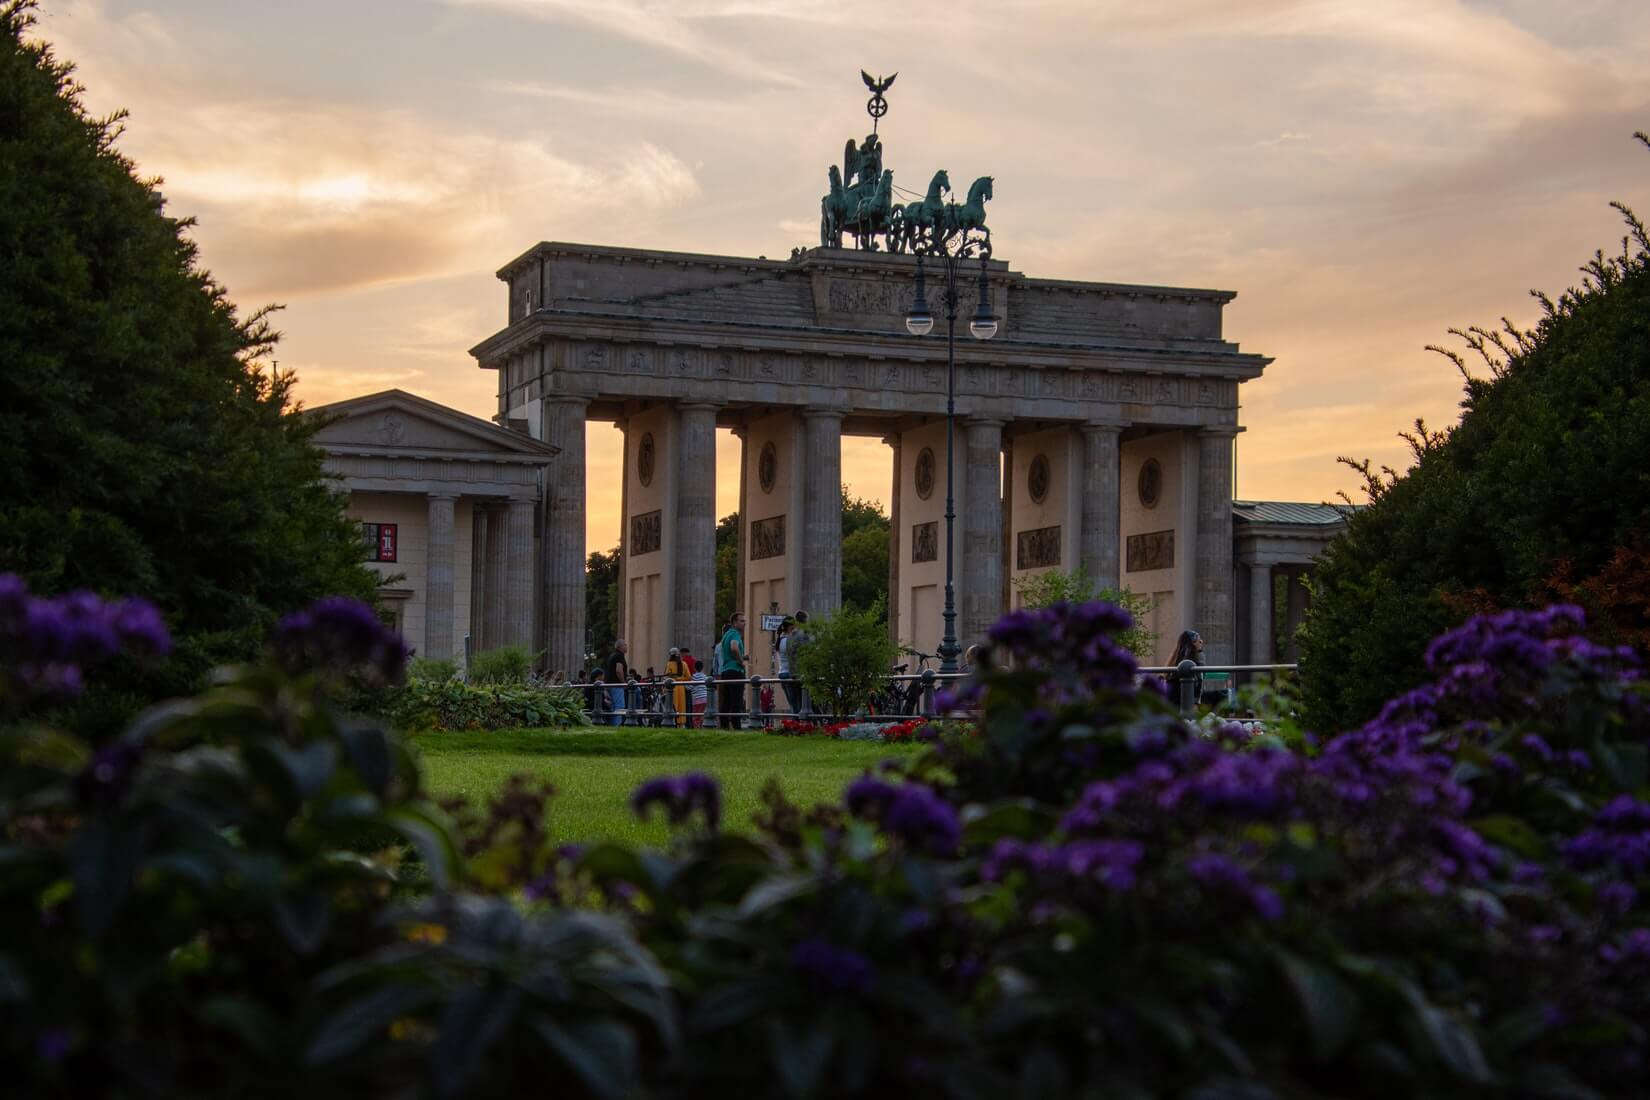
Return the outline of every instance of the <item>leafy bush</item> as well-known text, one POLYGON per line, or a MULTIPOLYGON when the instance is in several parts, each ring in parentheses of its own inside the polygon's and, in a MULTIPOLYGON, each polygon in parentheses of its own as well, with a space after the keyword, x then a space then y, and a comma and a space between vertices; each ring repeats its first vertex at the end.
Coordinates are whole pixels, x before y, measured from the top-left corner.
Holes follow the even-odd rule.
POLYGON ((888 637, 883 606, 879 604, 863 610, 844 607, 828 615, 815 617, 807 629, 808 639, 796 654, 795 668, 810 696, 830 714, 848 716, 864 710, 873 692, 885 681, 900 650, 888 637))
POLYGON ((1159 636, 1145 625, 1152 610, 1152 597, 1137 593, 1126 587, 1103 587, 1080 571, 1068 572, 1052 569, 1014 579, 1014 587, 1021 597, 1022 606, 1029 609, 1040 609, 1062 603, 1079 604, 1101 601, 1113 604, 1129 612, 1133 624, 1118 633, 1117 640, 1140 660, 1150 662, 1154 660, 1159 636))
POLYGON ((1462 419, 1444 432, 1429 432, 1421 422, 1407 438, 1416 464, 1402 477, 1356 461, 1371 502, 1349 516, 1347 530, 1321 558, 1314 577, 1314 599, 1298 639, 1308 720, 1321 728, 1374 715, 1385 698, 1417 680, 1426 639, 1478 613, 1566 600, 1585 604, 1602 639, 1636 642, 1650 654, 1650 480, 1644 476, 1644 456, 1650 452, 1650 242, 1641 223, 1623 208, 1630 234, 1617 258, 1600 254, 1585 266, 1582 286, 1553 299, 1537 294, 1545 314, 1533 330, 1472 328, 1460 334, 1489 377, 1473 376, 1463 355, 1445 350, 1465 379, 1462 419))
MULTIPOLYGON (((458 834, 420 797, 414 763, 392 734, 333 714, 313 663, 393 678, 402 651, 358 605, 339 604, 281 630, 275 663, 138 719, 120 741, 95 752, 73 738, 14 724, 0 735, 0 1050, 22 1095, 499 1096, 1051 1096, 1302 1097, 1641 1095, 1650 1024, 1650 686, 1631 652, 1588 643, 1575 608, 1477 618, 1430 645, 1428 683, 1391 701, 1369 725, 1296 750, 1230 727, 1193 735, 1115 640, 1129 616, 1103 603, 1013 613, 992 629, 995 658, 967 689, 983 720, 930 731, 929 748, 852 782, 839 806, 793 807, 770 787, 755 838, 722 834, 718 784, 702 773, 655 778, 636 789, 635 812, 663 815, 677 831, 668 851, 556 844, 544 782, 514 781, 480 809, 457 808, 458 834), (409 897, 394 839, 413 841, 430 873, 430 896, 409 897)), ((10 695, 68 688, 62 668, 144 636, 91 604, 43 615, 19 588, 1 585, 0 642, 10 695)))
POLYGON ((416 657, 408 664, 408 679, 444 681, 456 678, 459 674, 458 666, 455 660, 416 657))
POLYGON ((516 684, 525 682, 532 670, 536 657, 527 647, 518 645, 501 647, 477 652, 470 657, 465 678, 472 684, 516 684))
POLYGON ((411 677, 394 695, 385 713, 390 721, 401 728, 411 730, 433 729, 458 730, 564 727, 588 724, 582 694, 575 689, 547 687, 528 684, 472 684, 456 679, 440 680, 411 677))

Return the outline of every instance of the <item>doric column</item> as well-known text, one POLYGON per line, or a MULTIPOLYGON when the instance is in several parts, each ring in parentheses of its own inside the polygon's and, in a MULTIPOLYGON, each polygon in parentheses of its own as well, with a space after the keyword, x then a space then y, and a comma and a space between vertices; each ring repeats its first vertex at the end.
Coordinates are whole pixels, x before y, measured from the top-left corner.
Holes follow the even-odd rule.
MULTIPOLYGON (((748 601, 747 563, 748 556, 747 531, 750 523, 748 463, 749 457, 749 436, 748 425, 741 425, 732 430, 739 443, 739 480, 737 501, 735 591, 731 611, 745 610, 745 605, 748 601)), ((724 622, 719 608, 714 624, 719 631, 724 622)))
POLYGON ((990 626, 1002 615, 1002 522, 1001 465, 1003 420, 970 419, 965 426, 962 520, 963 544, 961 558, 959 642, 964 648, 983 639, 990 626))
POLYGON ((901 509, 902 461, 902 434, 896 431, 882 440, 892 448, 892 485, 890 499, 889 562, 888 579, 887 614, 890 640, 897 645, 900 641, 899 609, 901 594, 900 586, 903 545, 901 509))
POLYGON ((553 464, 546 470, 542 536, 544 551, 547 610, 544 644, 547 668, 566 670, 571 677, 583 668, 585 637, 585 528, 586 480, 585 418, 587 402, 584 398, 546 397, 542 407, 545 441, 561 449, 553 464))
POLYGON ((674 550, 674 616, 668 637, 672 644, 688 644, 696 647, 715 634, 715 597, 716 587, 715 554, 715 434, 717 405, 697 403, 678 406, 679 442, 675 475, 676 511, 674 550))
POLYGON ((1273 593, 1272 572, 1270 565, 1257 563, 1250 566, 1250 664, 1266 664, 1272 661, 1273 623, 1272 597, 1273 593))
POLYGON ((1232 556, 1232 446, 1235 432, 1231 429, 1204 429, 1198 436, 1197 516, 1193 627, 1203 635, 1206 660, 1210 665, 1231 663, 1234 656, 1233 573, 1232 556))
POLYGON ((501 632, 502 644, 532 647, 533 603, 533 524, 534 502, 529 500, 510 500, 505 511, 504 619, 501 632))
POLYGON ((810 409, 804 413, 803 514, 801 585, 800 595, 802 607, 812 615, 828 613, 841 606, 841 513, 841 435, 842 415, 841 411, 810 409))
POLYGON ((1287 572, 1286 630, 1287 634, 1287 649, 1290 661, 1294 662, 1299 660, 1296 635, 1310 604, 1310 591, 1306 583, 1311 574, 1310 569, 1295 568, 1287 572))
POLYGON ((1081 572, 1103 588, 1119 587, 1120 502, 1119 483, 1119 426, 1090 423, 1083 426, 1083 481, 1081 489, 1081 572))
POLYGON ((486 547, 483 588, 486 607, 486 622, 484 648, 493 649, 509 644, 508 618, 509 612, 507 575, 508 563, 507 530, 507 513, 504 507, 495 504, 486 511, 486 547))
POLYGON ((455 496, 431 494, 427 499, 427 554, 425 596, 425 634, 419 655, 436 660, 446 660, 452 658, 454 627, 454 546, 455 496))

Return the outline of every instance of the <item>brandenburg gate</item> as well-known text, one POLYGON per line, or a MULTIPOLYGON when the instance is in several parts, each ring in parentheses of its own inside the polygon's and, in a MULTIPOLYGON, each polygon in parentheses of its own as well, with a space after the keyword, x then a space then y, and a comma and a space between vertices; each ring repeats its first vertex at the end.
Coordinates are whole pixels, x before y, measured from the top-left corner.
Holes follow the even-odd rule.
MULTIPOLYGON (((774 260, 550 242, 535 245, 498 271, 509 296, 506 325, 471 351, 482 368, 497 371, 499 419, 560 450, 549 466, 539 522, 540 590, 534 622, 550 668, 581 668, 585 642, 585 509, 591 493, 619 493, 622 514, 620 630, 639 665, 660 665, 670 645, 705 653, 715 639, 715 493, 718 475, 739 477, 739 606, 754 618, 771 608, 825 612, 840 605, 842 437, 877 437, 892 448, 889 626, 898 640, 933 653, 942 633, 947 340, 909 335, 905 322, 913 303, 924 203, 898 208, 874 132, 831 176, 820 245, 774 260), (589 420, 616 422, 625 434, 622 485, 587 485, 584 444, 589 420), (742 444, 738 471, 717 471, 715 429, 731 428, 742 444), (846 231, 859 247, 837 247, 846 231)), ((1185 626, 1202 632, 1211 663, 1234 659, 1232 460, 1241 382, 1258 377, 1269 361, 1223 338, 1222 311, 1233 292, 1030 277, 992 258, 972 261, 962 291, 964 318, 974 309, 980 270, 999 326, 990 342, 958 338, 955 355, 955 454, 958 639, 966 647, 1012 604, 1013 579, 1052 569, 1074 571, 1154 598, 1153 625, 1171 640, 1185 626)), ((940 172, 925 204, 937 227, 964 208, 945 201, 940 172)), ((991 194, 985 177, 969 195, 991 194)), ((765 675, 766 646, 753 646, 765 675)))

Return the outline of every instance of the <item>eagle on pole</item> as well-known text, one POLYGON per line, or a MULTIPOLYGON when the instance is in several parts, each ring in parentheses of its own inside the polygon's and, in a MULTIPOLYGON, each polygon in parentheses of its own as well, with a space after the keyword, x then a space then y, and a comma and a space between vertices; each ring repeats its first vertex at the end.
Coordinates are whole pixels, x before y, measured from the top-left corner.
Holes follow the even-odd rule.
POLYGON ((861 76, 866 85, 876 97, 881 97, 886 90, 892 85, 897 77, 897 72, 884 78, 873 78, 869 73, 862 69, 861 76))

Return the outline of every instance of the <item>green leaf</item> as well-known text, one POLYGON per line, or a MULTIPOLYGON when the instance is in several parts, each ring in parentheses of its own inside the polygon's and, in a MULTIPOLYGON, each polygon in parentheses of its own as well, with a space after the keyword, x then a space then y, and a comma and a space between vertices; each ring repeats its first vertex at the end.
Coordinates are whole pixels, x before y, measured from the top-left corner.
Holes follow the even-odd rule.
POLYGON ((1415 1005, 1415 1018, 1434 1053, 1457 1076, 1471 1083, 1485 1085, 1492 1083, 1494 1076, 1472 1031, 1449 1012, 1429 1002, 1415 1005))
POLYGON ((985 807, 968 806, 963 815, 963 837, 965 845, 974 846, 987 845, 1001 838, 1033 839, 1045 836, 1054 824, 1055 816, 1047 807, 1031 799, 1016 798, 996 801, 985 807))
POLYGON ((533 1020, 533 1027, 547 1045, 578 1077, 596 1095, 614 1100, 630 1095, 637 1085, 637 1049, 634 1035, 620 1023, 605 1019, 586 1020, 564 1025, 548 1018, 541 1017, 533 1020))
POLYGON ((732 981, 713 987, 698 997, 693 1003, 689 1022, 691 1030, 702 1032, 715 1031, 742 1023, 765 1011, 783 1004, 791 984, 782 978, 757 977, 732 981))
POLYGON ((1496 814, 1478 818, 1468 823, 1486 840, 1510 849, 1528 860, 1542 857, 1545 847, 1539 833, 1522 818, 1509 814, 1496 814))
POLYGON ((390 808, 384 815, 387 823, 417 847, 433 882, 439 887, 446 888, 462 875, 463 861, 452 834, 445 821, 430 808, 420 803, 413 803, 390 808))
POLYGON ((515 1015, 521 1000, 521 991, 509 987, 490 984, 466 989, 448 1002, 442 1014, 439 1035, 434 1049, 435 1075, 438 1092, 445 1095, 457 1093, 470 1080, 490 1049, 504 1032, 515 1015))
POLYGON ((350 764, 368 791, 380 798, 384 796, 393 777, 393 764, 388 737, 383 729, 370 725, 346 727, 341 736, 350 764))
POLYGON ((200 1008, 200 1018, 207 1025, 231 1032, 264 1057, 273 1057, 278 1047, 280 1026, 268 1009, 249 997, 221 995, 210 999, 200 1008))
POLYGON ((393 984, 376 989, 346 1004, 327 1018, 305 1051, 304 1060, 308 1066, 320 1066, 349 1054, 386 1029, 392 1021, 419 1011, 433 1000, 432 993, 423 988, 408 984, 393 984))
POLYGON ((141 829, 128 822, 118 824, 104 819, 95 819, 82 826, 71 843, 69 861, 74 888, 74 899, 82 924, 93 938, 100 938, 116 923, 131 888, 142 848, 141 829))
POLYGON ((1312 1037, 1315 1056, 1321 1061, 1330 1060, 1341 1050, 1355 1029, 1361 1012, 1361 1001, 1354 990, 1331 971, 1279 947, 1274 953, 1296 997, 1312 1037))
POLYGON ((332 915, 331 903, 326 893, 316 890, 307 890, 284 895, 277 899, 274 906, 275 924, 289 945, 302 956, 312 955, 323 943, 330 928, 332 915))
POLYGON ((836 1042, 836 1033, 831 1027, 818 1025, 799 1029, 789 1026, 781 1018, 769 1021, 768 1032, 774 1067, 787 1094, 797 1100, 807 1100, 817 1093, 836 1042))
POLYGON ((738 913, 741 918, 749 919, 760 915, 791 900, 818 892, 822 885, 818 877, 810 873, 774 875, 760 882, 747 893, 740 903, 738 913))

